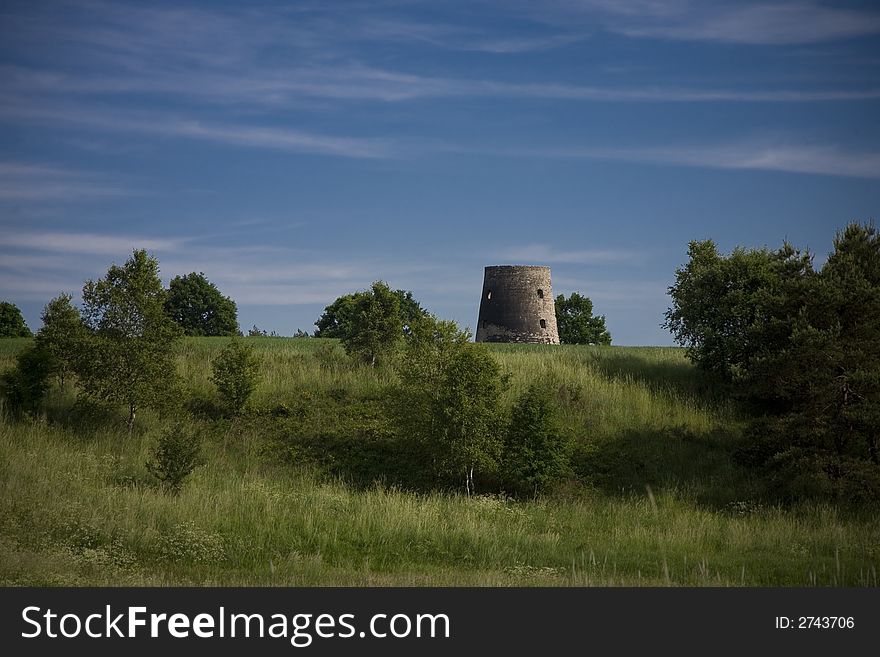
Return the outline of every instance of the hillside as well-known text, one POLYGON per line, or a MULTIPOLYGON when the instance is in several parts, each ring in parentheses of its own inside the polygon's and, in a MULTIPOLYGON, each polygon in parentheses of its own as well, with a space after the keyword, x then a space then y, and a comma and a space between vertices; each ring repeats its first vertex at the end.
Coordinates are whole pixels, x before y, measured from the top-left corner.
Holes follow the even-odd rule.
MULTIPOLYGON (((382 414, 382 397, 393 373, 351 364, 334 340, 248 338, 262 356, 265 376, 253 399, 253 411, 238 420, 219 419, 213 408, 209 361, 225 342, 224 338, 185 339, 177 357, 192 425, 205 436, 204 461, 176 498, 156 489, 143 465, 164 423, 156 414, 143 413, 129 438, 122 418, 106 418, 74 403, 73 389, 53 389, 43 417, 33 423, 2 419, 0 426, 0 582, 9 585, 743 585, 817 585, 876 586, 880 552, 880 518, 875 511, 854 512, 813 505, 782 506, 769 497, 759 481, 732 460, 743 425, 727 395, 707 383, 676 348, 497 345, 489 348, 510 376, 507 403, 534 381, 551 388, 564 426, 577 445, 572 463, 577 477, 541 500, 515 501, 491 494, 468 498, 456 492, 413 493, 393 485, 395 476, 381 477, 387 421, 382 414)), ((13 356, 28 340, 0 340, 0 371, 11 365, 13 356)))

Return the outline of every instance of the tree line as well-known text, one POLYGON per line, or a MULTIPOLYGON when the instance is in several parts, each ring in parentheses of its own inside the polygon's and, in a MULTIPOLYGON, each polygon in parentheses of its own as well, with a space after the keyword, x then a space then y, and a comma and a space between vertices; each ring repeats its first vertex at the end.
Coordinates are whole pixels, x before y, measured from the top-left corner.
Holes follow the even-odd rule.
POLYGON ((676 271, 675 283, 668 289, 672 302, 664 323, 693 362, 724 384, 742 402, 750 417, 746 444, 739 452, 740 460, 765 472, 781 494, 791 497, 818 495, 854 500, 880 499, 880 240, 874 224, 851 223, 836 233, 831 254, 820 268, 815 268, 813 255, 786 242, 776 250, 736 248, 725 257, 711 240, 690 242, 688 263, 676 271))

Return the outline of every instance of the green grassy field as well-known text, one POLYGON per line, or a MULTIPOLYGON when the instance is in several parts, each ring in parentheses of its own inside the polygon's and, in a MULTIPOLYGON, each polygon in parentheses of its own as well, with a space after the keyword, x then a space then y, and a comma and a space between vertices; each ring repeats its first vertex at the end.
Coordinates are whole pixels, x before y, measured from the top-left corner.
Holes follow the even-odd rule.
MULTIPOLYGON (((532 502, 444 493, 419 494, 347 478, 345 470, 284 447, 289 432, 309 432, 313 442, 345 432, 373 410, 393 374, 351 364, 333 340, 249 338, 263 358, 265 377, 254 397, 255 412, 235 422, 196 415, 191 421, 205 435, 204 460, 176 498, 154 487, 143 465, 166 419, 148 411, 139 416, 132 437, 124 429, 124 417, 98 420, 75 408, 72 388, 52 390, 43 416, 35 421, 0 423, 0 583, 18 585, 711 585, 877 586, 880 561, 880 513, 813 505, 780 506, 767 497, 760 481, 730 458, 744 423, 724 394, 708 385, 677 348, 498 346, 490 348, 512 380, 506 403, 535 380, 553 388, 564 426, 577 442, 576 466, 583 479, 532 502)), ((179 348, 178 365, 189 396, 207 401, 214 394, 209 379, 211 357, 225 344, 223 339, 186 339, 179 348)), ((0 340, 0 371, 8 367, 27 340, 0 340)))

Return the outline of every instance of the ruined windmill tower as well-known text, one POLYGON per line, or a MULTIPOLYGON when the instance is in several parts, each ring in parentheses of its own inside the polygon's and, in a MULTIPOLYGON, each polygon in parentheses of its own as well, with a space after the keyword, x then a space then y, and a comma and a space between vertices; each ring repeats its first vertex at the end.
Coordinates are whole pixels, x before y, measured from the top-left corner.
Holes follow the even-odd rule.
POLYGON ((475 342, 505 342, 559 344, 554 301, 551 284, 550 268, 545 266, 504 266, 486 266, 475 342))

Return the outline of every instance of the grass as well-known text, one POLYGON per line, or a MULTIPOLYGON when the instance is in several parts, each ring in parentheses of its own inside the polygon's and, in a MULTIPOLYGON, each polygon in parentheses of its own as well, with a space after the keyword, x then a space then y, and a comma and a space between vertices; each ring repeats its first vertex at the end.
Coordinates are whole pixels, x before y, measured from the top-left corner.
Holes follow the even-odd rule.
MULTIPOLYGON (((150 481, 143 465, 165 421, 155 413, 142 414, 130 439, 121 421, 95 422, 71 410, 73 391, 53 389, 43 417, 31 422, 0 422, 0 583, 10 585, 620 585, 877 586, 880 561, 880 524, 877 510, 845 511, 826 505, 777 506, 763 496, 761 484, 729 458, 742 426, 735 407, 696 373, 678 349, 495 345, 491 350, 512 378, 507 403, 534 380, 553 387, 565 427, 579 441, 578 467, 589 476, 586 484, 565 487, 546 499, 518 502, 494 496, 413 493, 378 484, 357 487, 304 460, 280 456, 270 411, 237 421, 192 420, 206 435, 204 461, 176 498, 165 494, 150 481)), ((343 426, 339 412, 379 396, 393 375, 350 364, 334 341, 249 337, 263 358, 265 377, 253 400, 257 408, 293 407, 326 431, 343 426)), ((178 365, 191 395, 211 398, 210 361, 224 339, 187 339, 180 348, 178 365)), ((27 340, 1 340, 0 370, 4 369, 27 340)))

